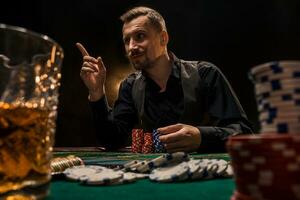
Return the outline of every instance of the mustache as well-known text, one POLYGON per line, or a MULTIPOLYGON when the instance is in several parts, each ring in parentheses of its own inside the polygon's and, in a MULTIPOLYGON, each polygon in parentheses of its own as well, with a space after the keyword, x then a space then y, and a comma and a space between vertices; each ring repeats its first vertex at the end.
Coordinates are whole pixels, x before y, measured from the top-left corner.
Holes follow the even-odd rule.
POLYGON ((128 52, 126 56, 129 58, 132 57, 145 53, 145 51, 137 50, 133 50, 129 52, 128 52))

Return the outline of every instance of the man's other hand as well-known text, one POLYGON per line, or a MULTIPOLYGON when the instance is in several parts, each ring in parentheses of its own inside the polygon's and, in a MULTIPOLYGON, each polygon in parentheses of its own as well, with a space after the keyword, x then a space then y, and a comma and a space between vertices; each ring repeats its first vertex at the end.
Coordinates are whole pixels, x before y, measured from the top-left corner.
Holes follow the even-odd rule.
POLYGON ((157 130, 160 132, 161 136, 159 137, 162 143, 164 143, 166 148, 167 152, 179 152, 177 151, 191 152, 198 151, 196 150, 200 147, 201 139, 201 134, 198 128, 189 125, 183 124, 174 124, 176 125, 172 125, 160 128, 157 130))

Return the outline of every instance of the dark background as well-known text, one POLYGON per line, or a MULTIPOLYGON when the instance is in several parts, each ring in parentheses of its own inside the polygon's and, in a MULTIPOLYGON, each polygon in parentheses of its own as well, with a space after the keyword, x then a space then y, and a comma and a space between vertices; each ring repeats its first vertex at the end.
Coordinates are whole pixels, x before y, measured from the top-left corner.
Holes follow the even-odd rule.
POLYGON ((120 15, 128 9, 134 6, 141 5, 149 6, 159 11, 165 18, 170 37, 169 49, 173 51, 178 57, 188 60, 204 60, 209 61, 217 65, 227 77, 238 96, 247 114, 257 130, 258 126, 256 106, 252 84, 248 78, 247 74, 250 68, 258 64, 270 61, 288 59, 300 59, 300 0, 248 0, 242 1, 206 0, 165 1, 159 0, 155 1, 113 0, 106 1, 96 0, 75 0, 71 1, 55 0, 35 0, 27 1, 11 0, 1 4, 0 23, 24 27, 37 32, 45 34, 57 41, 64 49, 65 57, 62 69, 62 81, 60 92, 56 140, 56 146, 93 146, 97 144, 94 130, 92 126, 90 111, 87 98, 87 91, 79 76, 82 59, 80 53, 75 47, 75 43, 79 41, 85 45, 91 55, 96 56, 101 55, 108 70, 107 85, 108 97, 111 105, 115 99, 118 83, 132 70, 125 57, 121 33, 122 24, 119 19, 120 15))

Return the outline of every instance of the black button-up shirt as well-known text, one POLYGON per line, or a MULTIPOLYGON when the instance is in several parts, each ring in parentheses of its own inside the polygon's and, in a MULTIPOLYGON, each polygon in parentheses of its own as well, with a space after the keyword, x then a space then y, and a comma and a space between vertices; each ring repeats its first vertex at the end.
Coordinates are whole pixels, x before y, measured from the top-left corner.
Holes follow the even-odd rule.
MULTIPOLYGON (((203 109, 199 115, 210 114, 210 122, 204 126, 200 124, 196 127, 200 130, 201 136, 201 146, 198 152, 212 152, 225 150, 225 142, 228 136, 243 133, 252 133, 251 126, 230 85, 218 68, 211 64, 207 67, 199 68, 198 72, 204 86, 203 99, 205 109, 203 109)), ((138 116, 132 96, 132 88, 135 78, 135 74, 131 74, 128 78, 124 80, 120 86, 119 95, 114 105, 114 109, 110 109, 108 105, 105 97, 96 102, 90 102, 98 138, 101 144, 111 149, 121 147, 129 136, 134 125, 138 123, 138 116)), ((161 127, 178 123, 184 108, 184 99, 179 67, 173 63, 172 71, 168 80, 165 92, 160 92, 160 87, 150 78, 146 76, 145 99, 144 107, 146 115, 155 123, 155 128, 161 127)))

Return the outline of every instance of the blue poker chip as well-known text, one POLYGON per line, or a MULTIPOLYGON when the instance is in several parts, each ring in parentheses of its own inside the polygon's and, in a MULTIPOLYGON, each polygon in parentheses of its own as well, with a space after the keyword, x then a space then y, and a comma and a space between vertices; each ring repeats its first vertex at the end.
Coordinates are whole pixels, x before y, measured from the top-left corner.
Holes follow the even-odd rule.
POLYGON ((299 70, 300 68, 300 63, 299 61, 295 61, 289 60, 291 61, 274 61, 262 64, 252 68, 250 71, 250 74, 254 76, 266 72, 270 72, 274 74, 283 73, 284 73, 286 69, 297 70, 299 70))
POLYGON ((298 122, 299 123, 283 122, 279 122, 281 123, 264 124, 262 124, 260 133, 299 133, 300 127, 300 123, 298 122))
POLYGON ((291 79, 299 79, 300 77, 300 69, 292 70, 288 69, 290 70, 286 70, 279 73, 270 72, 266 72, 261 74, 259 74, 252 78, 253 82, 259 83, 263 83, 268 82, 274 80, 291 79))
POLYGON ((149 179, 153 181, 160 182, 172 182, 181 181, 185 180, 189 178, 189 166, 187 162, 181 162, 183 163, 168 166, 159 168, 152 170, 151 174, 149 175, 149 179))
POLYGON ((267 98, 257 97, 257 101, 258 105, 260 105, 264 104, 269 103, 273 105, 279 104, 280 105, 284 103, 285 102, 293 102, 297 105, 299 104, 300 96, 299 94, 295 95, 289 94, 282 94, 284 95, 280 95, 267 98))
MULTIPOLYGON (((296 87, 298 88, 295 88, 289 91, 290 92, 285 91, 281 91, 283 92, 278 95, 290 95, 288 94, 292 95, 291 94, 293 95, 300 94, 300 87, 296 87)), ((258 99, 272 97, 270 96, 274 96, 274 93, 269 91, 265 92, 264 92, 258 95, 257 96, 258 99)))
POLYGON ((154 151, 155 153, 159 153, 166 152, 164 145, 160 140, 159 138, 160 134, 158 130, 156 129, 154 129, 152 133, 153 142, 154 146, 154 151))
POLYGON ((300 79, 284 79, 282 80, 273 80, 269 82, 258 84, 255 85, 255 91, 257 96, 261 96, 263 94, 267 92, 271 93, 271 95, 276 95, 276 93, 278 93, 280 94, 286 91, 293 92, 294 90, 299 91, 300 79))

